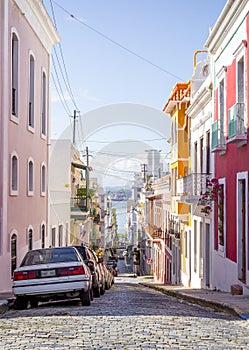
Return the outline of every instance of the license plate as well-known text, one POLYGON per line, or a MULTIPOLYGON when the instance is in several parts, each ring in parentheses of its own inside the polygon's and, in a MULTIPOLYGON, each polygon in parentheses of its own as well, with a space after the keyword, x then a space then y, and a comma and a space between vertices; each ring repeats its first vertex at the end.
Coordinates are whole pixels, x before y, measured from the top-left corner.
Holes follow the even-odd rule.
POLYGON ((56 273, 54 269, 52 270, 42 270, 41 273, 41 277, 52 277, 56 275, 56 273))

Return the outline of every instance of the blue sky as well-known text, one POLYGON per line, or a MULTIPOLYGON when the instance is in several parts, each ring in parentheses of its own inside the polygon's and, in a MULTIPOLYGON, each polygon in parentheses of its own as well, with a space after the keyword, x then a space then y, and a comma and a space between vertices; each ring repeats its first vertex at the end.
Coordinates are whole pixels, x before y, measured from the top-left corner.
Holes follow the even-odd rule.
MULTIPOLYGON (((179 81, 187 81, 193 73, 193 55, 196 50, 204 49, 205 42, 209 34, 209 28, 213 26, 226 3, 226 0, 180 0, 176 1, 162 0, 67 0, 43 0, 50 15, 56 22, 56 26, 61 39, 61 47, 57 46, 53 52, 55 65, 54 79, 63 92, 64 108, 59 98, 53 83, 52 86, 52 127, 51 134, 52 138, 56 138, 68 127, 70 118, 76 105, 82 115, 86 115, 90 112, 108 105, 126 103, 147 106, 161 112, 175 83, 179 81), (59 66, 64 70, 65 65, 75 105, 65 86, 59 66), (61 63, 57 62, 56 53, 61 63), (62 51, 64 64, 61 58, 62 51), (51 3, 53 10, 51 13, 51 3)), ((92 141, 105 140, 105 133, 99 134, 99 130, 82 140, 82 150, 89 143, 89 149, 94 153, 104 146, 92 141)), ((127 139, 127 135, 123 135, 122 127, 115 131, 115 138, 109 126, 106 130, 106 136, 110 142, 120 139, 127 139)), ((142 126, 137 136, 139 140, 146 139, 157 139, 157 133, 153 130, 150 136, 142 126)), ((150 143, 149 147, 161 149, 167 153, 167 147, 161 143, 166 140, 162 140, 156 144, 150 143)), ((81 133, 84 128, 84 122, 81 126, 81 133)))

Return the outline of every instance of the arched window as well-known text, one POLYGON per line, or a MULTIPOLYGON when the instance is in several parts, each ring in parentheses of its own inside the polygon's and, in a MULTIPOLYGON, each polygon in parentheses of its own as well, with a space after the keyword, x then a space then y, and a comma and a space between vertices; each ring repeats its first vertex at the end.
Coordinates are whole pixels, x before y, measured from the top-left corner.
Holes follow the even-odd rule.
POLYGON ((28 165, 28 195, 33 195, 34 189, 34 165, 32 160, 30 159, 29 158, 28 165))
POLYGON ((11 191, 18 191, 18 160, 16 155, 12 155, 11 160, 11 191))
POLYGON ((13 276, 13 273, 17 266, 17 236, 16 234, 12 234, 11 239, 11 276, 13 276))
POLYGON ((28 249, 31 250, 33 249, 33 231, 34 230, 30 229, 28 231, 28 249))
POLYGON ((34 128, 34 104, 35 80, 35 61, 33 55, 30 55, 29 64, 29 101, 28 120, 28 126, 32 128, 34 128))
POLYGON ((41 227, 41 248, 45 248, 45 226, 44 223, 41 227))
POLYGON ((18 79, 19 71, 18 73, 19 67, 18 63, 19 49, 19 41, 17 35, 14 33, 12 33, 11 45, 11 51, 12 49, 11 56, 11 72, 12 76, 11 83, 11 110, 12 116, 16 117, 17 119, 18 115, 18 79))
POLYGON ((46 136, 47 120, 47 80, 45 72, 43 72, 42 75, 42 107, 41 124, 41 132, 43 136, 46 136))
POLYGON ((44 196, 45 196, 46 192, 46 167, 43 163, 41 166, 41 195, 44 196))

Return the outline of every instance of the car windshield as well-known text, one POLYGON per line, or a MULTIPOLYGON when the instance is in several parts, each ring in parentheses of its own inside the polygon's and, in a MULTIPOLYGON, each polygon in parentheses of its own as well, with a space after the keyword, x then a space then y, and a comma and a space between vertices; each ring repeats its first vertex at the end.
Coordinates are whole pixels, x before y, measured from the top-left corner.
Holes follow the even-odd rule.
POLYGON ((79 258, 75 250, 72 248, 66 247, 68 248, 54 248, 42 249, 32 250, 28 252, 27 253, 24 258, 21 264, 21 266, 27 266, 31 265, 44 264, 62 262, 79 261, 79 258))

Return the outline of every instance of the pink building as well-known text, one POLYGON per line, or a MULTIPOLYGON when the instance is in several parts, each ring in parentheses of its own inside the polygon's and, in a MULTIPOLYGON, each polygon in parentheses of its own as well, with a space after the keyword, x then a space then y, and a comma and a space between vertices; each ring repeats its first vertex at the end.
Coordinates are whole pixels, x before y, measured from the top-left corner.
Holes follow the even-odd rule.
POLYGON ((214 113, 212 127, 212 150, 215 154, 215 177, 219 180, 220 189, 217 197, 214 221, 214 251, 212 259, 212 287, 221 290, 230 291, 233 285, 239 285, 242 293, 249 293, 249 247, 248 224, 248 183, 249 161, 248 126, 249 119, 248 108, 249 58, 249 2, 245 0, 238 1, 228 1, 210 34, 206 43, 213 60, 214 113))
POLYGON ((1 133, 0 162, 1 166, 0 179, 0 202, 1 208, 0 221, 0 292, 11 291, 11 280, 13 269, 18 266, 27 250, 40 247, 46 246, 48 214, 47 182, 48 164, 49 124, 49 93, 50 71, 50 58, 52 47, 60 40, 41 0, 0 0, 1 27, 0 46, 0 83, 1 133))

